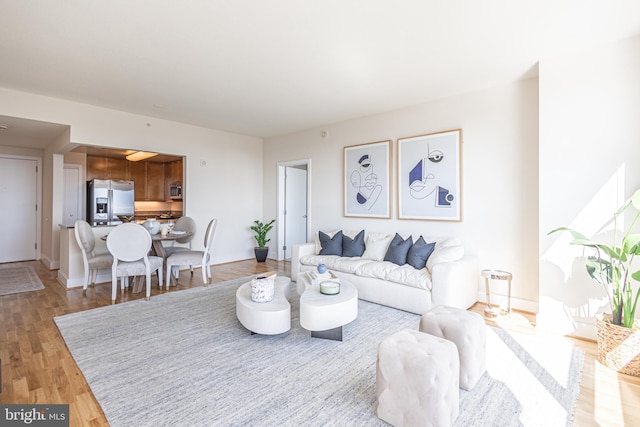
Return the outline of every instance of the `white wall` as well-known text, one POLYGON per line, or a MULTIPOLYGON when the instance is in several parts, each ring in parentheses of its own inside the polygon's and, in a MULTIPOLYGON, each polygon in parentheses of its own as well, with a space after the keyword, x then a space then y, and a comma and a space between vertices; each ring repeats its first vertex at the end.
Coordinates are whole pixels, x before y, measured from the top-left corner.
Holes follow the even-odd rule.
POLYGON ((612 226, 605 227, 604 232, 598 232, 627 197, 640 186, 640 169, 637 167, 640 151, 640 36, 582 52, 540 62, 540 253, 540 315, 538 321, 540 326, 590 338, 595 338, 593 314, 607 307, 603 290, 589 279, 584 267, 581 249, 568 246, 569 236, 546 236, 547 231, 562 226, 569 226, 589 236, 610 234, 612 226))
MULTIPOLYGON (((538 80, 532 79, 504 86, 452 97, 410 108, 343 122, 286 136, 266 139, 264 147, 264 218, 276 218, 277 182, 277 162, 311 158, 311 230, 361 229, 398 232, 406 235, 415 233, 433 236, 458 236, 469 253, 478 255, 481 268, 500 268, 513 273, 514 306, 536 312, 538 296, 537 247, 538 123, 538 80), (393 188, 393 219, 343 218, 343 173, 342 169, 343 147, 388 139, 393 141, 393 171, 395 175, 397 138, 459 128, 463 129, 463 222, 397 220, 396 192, 393 188), (328 132, 328 138, 320 137, 323 130, 328 132)), ((277 243, 272 239, 272 249, 277 243)))
MULTIPOLYGON (((186 214, 196 219, 198 230, 194 243, 196 248, 202 248, 206 226, 210 218, 215 217, 219 219, 213 250, 213 262, 217 263, 252 258, 254 244, 249 226, 253 220, 262 216, 262 139, 229 133, 82 104, 0 88, 0 115, 10 116, 70 125, 69 143, 62 146, 57 144, 49 152, 63 154, 78 144, 86 144, 117 148, 139 149, 186 156, 186 190, 184 206, 186 214), (207 165, 201 166, 201 160, 207 165)), ((55 252, 59 246, 59 235, 53 211, 47 227, 50 235, 42 239, 46 245, 42 254, 52 266, 57 261, 55 252)), ((59 173, 62 177, 62 162, 54 162, 52 156, 46 153, 45 165, 57 169, 47 173, 53 194, 44 197, 52 209, 54 200, 62 200, 61 186, 56 186, 54 177, 59 173)))

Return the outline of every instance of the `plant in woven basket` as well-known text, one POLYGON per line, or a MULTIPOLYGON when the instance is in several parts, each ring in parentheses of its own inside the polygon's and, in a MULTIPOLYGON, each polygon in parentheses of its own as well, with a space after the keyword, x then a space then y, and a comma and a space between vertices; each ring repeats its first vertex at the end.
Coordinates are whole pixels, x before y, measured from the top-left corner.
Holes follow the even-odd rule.
POLYGON ((613 244, 609 245, 595 242, 577 231, 564 227, 555 229, 547 234, 564 231, 569 231, 573 238, 570 244, 582 246, 593 251, 592 255, 587 257, 586 266, 587 271, 591 278, 605 287, 607 293, 612 314, 611 323, 628 328, 633 328, 636 308, 640 292, 636 291, 634 295, 631 279, 640 281, 640 270, 631 273, 631 264, 635 256, 640 254, 640 234, 631 234, 640 218, 640 190, 637 190, 627 202, 613 215, 614 227, 614 235, 613 244), (630 208, 634 208, 637 212, 632 222, 619 242, 617 225, 618 217, 630 208))

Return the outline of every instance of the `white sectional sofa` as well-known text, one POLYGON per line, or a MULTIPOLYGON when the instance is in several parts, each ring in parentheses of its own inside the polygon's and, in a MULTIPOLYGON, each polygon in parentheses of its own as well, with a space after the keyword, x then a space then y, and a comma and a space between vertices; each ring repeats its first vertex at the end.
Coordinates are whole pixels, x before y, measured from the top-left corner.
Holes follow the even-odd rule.
POLYGON ((294 246, 292 254, 292 280, 296 281, 303 272, 316 270, 318 265, 322 263, 338 277, 348 280, 356 286, 359 298, 368 301, 419 314, 423 314, 433 305, 437 304, 467 309, 477 301, 478 294, 479 272, 476 257, 464 255, 464 249, 458 240, 454 238, 410 236, 398 236, 394 233, 344 232, 339 230, 328 233, 316 232, 316 241, 294 246), (407 246, 415 248, 426 242, 436 244, 425 263, 423 268, 418 269, 411 265, 403 263, 402 258, 392 262, 384 258, 394 259, 389 248, 403 246, 402 253, 407 246), (355 254, 346 245, 358 240, 364 240, 364 251, 360 256, 347 256, 327 254, 328 238, 337 239, 336 233, 345 236, 345 253, 351 255, 355 254), (323 242, 327 244, 323 249, 323 242))

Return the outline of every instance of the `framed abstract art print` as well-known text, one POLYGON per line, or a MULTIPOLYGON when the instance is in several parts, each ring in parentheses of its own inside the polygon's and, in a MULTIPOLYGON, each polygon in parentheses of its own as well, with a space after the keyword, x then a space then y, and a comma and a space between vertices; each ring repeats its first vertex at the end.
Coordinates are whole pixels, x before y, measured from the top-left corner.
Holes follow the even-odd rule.
POLYGON ((398 139, 398 165, 397 170, 398 200, 398 219, 407 219, 457 221, 462 221, 461 157, 462 129, 447 131, 398 139))
POLYGON ((350 217, 391 218, 391 140, 344 147, 344 192, 344 217, 350 217))

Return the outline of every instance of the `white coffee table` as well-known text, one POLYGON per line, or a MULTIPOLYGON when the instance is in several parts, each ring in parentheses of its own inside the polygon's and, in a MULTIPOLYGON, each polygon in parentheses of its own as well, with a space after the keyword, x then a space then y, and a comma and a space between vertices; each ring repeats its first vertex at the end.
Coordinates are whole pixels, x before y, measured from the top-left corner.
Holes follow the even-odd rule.
POLYGON ((301 292, 300 299, 300 325, 311 332, 311 337, 342 341, 342 327, 356 319, 358 312, 358 296, 356 287, 350 282, 344 279, 340 279, 340 293, 335 295, 325 295, 320 293, 318 284, 313 285, 308 273, 301 273, 298 277, 298 292, 301 292))
POLYGON ((291 327, 291 311, 290 304, 288 300, 290 295, 290 278, 278 276, 275 280, 274 297, 272 301, 261 303, 253 302, 251 298, 251 282, 247 282, 239 287, 236 293, 236 315, 241 324, 253 334, 272 335, 280 334, 289 331, 291 327))

